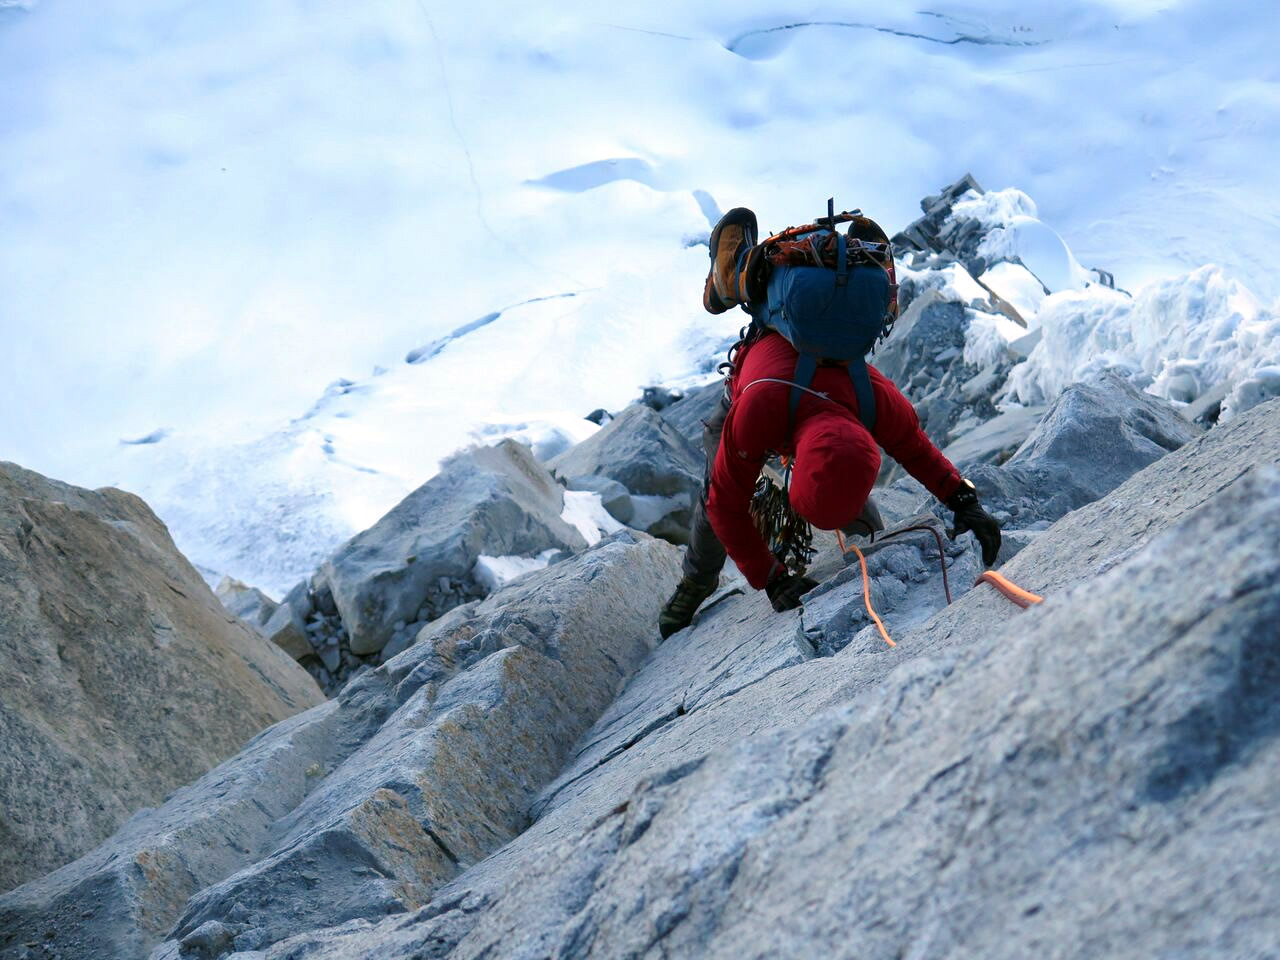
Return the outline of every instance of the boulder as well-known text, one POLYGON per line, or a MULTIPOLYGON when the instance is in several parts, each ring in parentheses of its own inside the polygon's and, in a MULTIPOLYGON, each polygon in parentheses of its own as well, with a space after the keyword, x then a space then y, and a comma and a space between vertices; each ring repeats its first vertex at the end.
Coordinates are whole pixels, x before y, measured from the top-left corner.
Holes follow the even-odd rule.
POLYGON ((689 392, 685 396, 662 411, 662 417, 683 436, 695 450, 703 449, 704 423, 715 415, 724 391, 724 380, 718 379, 713 382, 689 392))
POLYGON ((633 516, 629 523, 637 528, 676 543, 687 542, 692 506, 700 491, 705 465, 705 456, 657 412, 642 404, 636 404, 627 408, 597 433, 548 464, 560 478, 598 476, 618 481, 632 494, 633 516))
POLYGON ((224 576, 215 589, 215 594, 227 609, 250 625, 259 628, 265 625, 277 609, 278 604, 260 590, 228 576, 224 576))
POLYGON ((564 454, 552 460, 549 465, 557 477, 603 476, 617 481, 633 494, 660 496, 673 496, 697 491, 701 484, 705 459, 694 445, 687 440, 657 412, 640 403, 628 407, 599 431, 564 454))
POLYGON ((1134 474, 1195 438, 1201 429, 1186 422, 1168 402, 1135 389, 1126 379, 1105 373, 1094 380, 1065 388, 1015 454, 999 468, 991 464, 974 465, 968 470, 990 510, 1007 512, 1011 526, 1025 526, 1037 522, 1052 522, 1068 512, 1104 496, 1134 474))
POLYGON ((531 556, 550 548, 580 550, 586 545, 580 533, 562 519, 563 491, 524 445, 508 440, 493 447, 481 447, 457 455, 445 462, 436 476, 408 496, 372 527, 349 540, 318 572, 316 588, 330 591, 350 640, 351 652, 362 655, 378 652, 392 637, 397 622, 413 622, 433 586, 443 578, 466 579, 481 553, 493 556, 531 556))
MULTIPOLYGON (((1280 552, 1280 400, 1192 441, 1026 543, 1004 572, 1047 600, 1025 612, 983 585, 886 646, 810 596, 803 613, 771 614, 761 594, 724 597, 701 611, 692 628, 662 646, 577 746, 567 767, 533 806, 534 822, 520 837, 435 892, 432 903, 407 917, 312 931, 273 946, 265 960, 438 957, 1026 956, 1266 956, 1275 944, 1270 906, 1280 894, 1280 814, 1273 791, 1280 731, 1280 552), (811 615, 832 635, 857 630, 831 657, 820 657, 804 640, 811 615)), ((830 587, 825 600, 861 600, 853 583, 830 587)))
POLYGON ((320 691, 302 669, 226 609, 174 545, 165 527, 140 498, 113 488, 91 491, 54 481, 12 464, 0 463, 0 661, 0 855, 0 890, 6 890, 60 866, 96 847, 138 809, 153 804, 232 754, 262 728, 323 700, 320 691))
POLYGON ((625 532, 585 553, 522 579, 481 602, 458 607, 429 625, 406 652, 350 682, 338 698, 267 730, 238 755, 154 810, 141 814, 102 847, 59 871, 0 898, 0 955, 9 960, 8 947, 57 931, 58 946, 69 956, 144 957, 165 937, 157 956, 226 949, 229 936, 237 950, 259 949, 299 931, 411 910, 432 900, 434 890, 521 832, 536 791, 561 769, 570 747, 608 705, 625 678, 650 654, 659 604, 679 576, 678 550, 667 544, 625 532))
MULTIPOLYGON (((1107 372, 1092 381, 1073 384, 1064 389, 1013 455, 998 467, 990 457, 964 457, 964 473, 976 484, 986 509, 1007 528, 1043 527, 1067 513, 1102 497, 1140 470, 1196 437, 1201 429, 1185 421, 1168 402, 1135 389, 1127 380, 1107 372)), ((950 520, 950 515, 911 478, 903 478, 889 489, 895 493, 910 493, 916 509, 930 509, 950 520)), ((897 502, 888 490, 888 502, 897 502)))
POLYGON ((307 635, 307 618, 313 613, 307 581, 302 581, 291 589, 263 625, 262 632, 266 637, 297 661, 315 653, 307 635))

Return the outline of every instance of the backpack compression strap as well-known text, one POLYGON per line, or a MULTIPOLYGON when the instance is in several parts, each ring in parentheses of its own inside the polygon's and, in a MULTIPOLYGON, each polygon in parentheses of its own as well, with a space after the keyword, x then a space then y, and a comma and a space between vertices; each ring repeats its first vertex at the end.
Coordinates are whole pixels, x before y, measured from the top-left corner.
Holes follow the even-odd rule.
POLYGON ((847 247, 847 240, 846 235, 837 232, 837 247, 836 270, 835 287, 840 288, 847 286, 848 278, 847 247))

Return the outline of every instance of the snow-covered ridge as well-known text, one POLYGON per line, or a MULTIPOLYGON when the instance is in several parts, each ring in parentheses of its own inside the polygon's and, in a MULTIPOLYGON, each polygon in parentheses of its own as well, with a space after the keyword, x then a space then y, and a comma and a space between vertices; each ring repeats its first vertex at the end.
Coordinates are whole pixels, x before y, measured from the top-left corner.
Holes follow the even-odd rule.
POLYGON ((1107 368, 1118 369, 1149 392, 1180 404, 1191 404, 1221 385, 1221 419, 1226 420, 1280 393, 1280 310, 1266 307, 1219 267, 1208 265, 1182 277, 1156 283, 1130 297, 1098 287, 1056 294, 1045 300, 1037 316, 1044 337, 1025 362, 1013 370, 1008 398, 1035 405, 1054 398, 1063 387, 1107 368))
MULTIPOLYGON (((115 449, 113 482, 142 493, 171 527, 178 544, 214 582, 226 573, 278 596, 316 568, 342 541, 364 529, 436 472, 439 462, 457 449, 510 437, 525 443, 544 461, 598 430, 583 414, 600 406, 615 410, 634 399, 646 381, 688 386, 707 381, 743 317, 735 311, 716 318, 692 312, 685 296, 658 308, 638 277, 621 302, 602 289, 534 298, 461 325, 445 336, 392 357, 365 378, 336 380, 304 413, 249 441, 159 431, 115 449)), ((1143 389, 1183 405, 1220 399, 1225 419, 1280 391, 1280 319, 1212 265, 1128 295, 1099 282, 1099 274, 1085 270, 1025 193, 1012 189, 963 195, 954 205, 949 223, 977 222, 969 243, 982 266, 976 277, 954 258, 934 265, 900 257, 900 280, 966 306, 968 321, 962 360, 979 371, 1000 362, 1010 344, 1026 342, 1027 359, 1013 368, 996 401, 1000 407, 1046 405, 1066 386, 1107 368, 1120 371, 1143 389), (989 306, 993 292, 1014 308, 1017 320, 989 306), (1009 239, 1013 231, 1042 241, 1030 247, 1009 239)), ((706 249, 671 243, 668 256, 695 290, 705 270, 706 249)), ((585 503, 573 508, 588 541, 608 530, 608 514, 585 503)), ((506 559, 494 568, 495 584, 518 572, 506 559)))
MULTIPOLYGON (((195 5, 175 0, 102 0, 88 19, 76 5, 4 1, 0 37, 0 377, 23 415, 0 418, 0 456, 85 485, 119 484, 147 496, 202 566, 280 590, 341 538, 367 525, 459 447, 511 434, 548 446, 576 439, 586 410, 623 405, 646 383, 697 378, 741 318, 708 318, 699 308, 708 224, 729 206, 751 205, 766 230, 814 216, 831 194, 891 227, 912 219, 919 196, 970 168, 984 185, 1017 185, 1025 194, 976 200, 973 216, 1004 218, 984 252, 1030 260, 1038 249, 1113 271, 1130 291, 1215 261, 1226 279, 1273 297, 1275 166, 1255 162, 1280 140, 1270 53, 1258 42, 1260 9, 1240 0, 1221 5, 1091 2, 1060 10, 998 0, 921 11, 887 8, 850 18, 847 5, 820 3, 792 12, 767 3, 652 4, 600 13, 595 4, 386 5, 195 5), (816 63, 832 96, 813 96, 816 63)), ((999 261, 972 278, 1034 320, 1045 292, 999 261)), ((976 311, 968 359, 991 358, 1012 331, 976 311)), ((1174 348, 1132 363, 1159 384, 1162 364, 1191 356, 1174 348)), ((1073 376, 1044 347, 1040 390, 1073 376)), ((1081 273, 1065 258, 1065 280, 1039 277, 1052 288, 1078 285, 1081 273)), ((1165 378, 1186 393, 1181 369, 1165 378)))

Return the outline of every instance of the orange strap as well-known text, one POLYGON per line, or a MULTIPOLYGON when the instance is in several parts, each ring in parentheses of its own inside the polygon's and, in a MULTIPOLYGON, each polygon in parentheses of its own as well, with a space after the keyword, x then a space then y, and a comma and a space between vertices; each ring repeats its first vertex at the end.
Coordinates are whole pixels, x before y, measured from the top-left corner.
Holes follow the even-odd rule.
POLYGON ((855 543, 847 546, 841 531, 837 530, 836 535, 838 543, 843 553, 847 553, 851 550, 856 553, 860 564, 864 588, 864 599, 867 611, 877 626, 884 641, 891 647, 897 647, 889 635, 883 623, 872 606, 869 590, 869 577, 868 570, 864 556, 855 543))
POLYGON ((1003 594, 1010 600, 1024 609, 1034 604, 1043 603, 1043 597, 1020 588, 1002 575, 992 570, 988 570, 978 577, 975 583, 975 587, 979 584, 985 582, 989 583, 1003 594))

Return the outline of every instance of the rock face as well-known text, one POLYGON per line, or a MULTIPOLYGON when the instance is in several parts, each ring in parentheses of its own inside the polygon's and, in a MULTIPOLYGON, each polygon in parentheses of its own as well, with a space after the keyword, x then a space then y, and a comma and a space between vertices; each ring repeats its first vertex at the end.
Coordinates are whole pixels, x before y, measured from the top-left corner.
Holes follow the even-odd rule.
MULTIPOLYGON (((982 368, 965 361, 966 332, 975 313, 959 302, 947 299, 936 290, 928 290, 915 299, 895 326, 893 333, 871 359, 875 366, 898 385, 915 406, 923 428, 934 443, 942 448, 998 415, 992 399, 1004 382, 1015 358, 1006 351, 982 368)), ((1034 421, 1021 421, 1013 439, 1004 437, 1004 446, 1016 446, 1034 425, 1034 421)), ((887 460, 881 481, 888 482, 903 475, 901 468, 887 460)), ((989 451, 995 459, 1001 448, 989 451)))
POLYGON ((723 381, 718 380, 690 392, 681 399, 662 411, 663 418, 679 432, 696 451, 702 449, 704 422, 713 416, 720 402, 724 389, 723 381))
MULTIPOLYGON (((411 494, 371 528, 353 538, 320 569, 317 588, 330 590, 354 653, 364 655, 378 652, 392 637, 397 622, 414 622, 431 589, 442 578, 468 578, 479 554, 531 556, 550 548, 577 550, 587 545, 577 530, 562 520, 563 493, 526 447, 510 440, 493 447, 476 448, 446 461, 439 474, 411 494)), ((435 617, 446 610, 431 611, 435 617)))
POLYGON ((636 528, 678 543, 686 542, 693 503, 701 486, 705 459, 702 453, 656 411, 642 404, 632 404, 594 435, 549 463, 558 477, 579 479, 590 476, 601 476, 620 482, 632 495, 633 515, 629 523, 636 528))
POLYGON ((1000 467, 989 464, 970 465, 966 472, 978 487, 988 508, 1002 521, 1016 527, 1054 521, 1070 511, 1099 499, 1139 470, 1193 439, 1200 430, 1177 414, 1167 402, 1134 389, 1127 381, 1107 373, 1091 383, 1074 384, 1064 390, 1017 452, 1000 467))
POLYGON ((456 608, 427 627, 409 650, 349 684, 338 698, 267 730, 238 755, 156 809, 139 815, 106 844, 73 864, 0 899, 0 957, 18 956, 16 945, 57 930, 55 948, 75 957, 143 957, 166 934, 209 956, 229 947, 255 948, 303 930, 413 909, 431 900, 435 889, 521 832, 535 792, 561 770, 569 748, 611 702, 624 679, 650 653, 659 603, 678 578, 678 550, 662 542, 623 533, 592 550, 513 584, 484 601, 456 608))
POLYGON ((567 767, 533 804, 534 823, 519 837, 436 892, 431 904, 405 917, 315 930, 273 946, 267 959, 549 957, 1028 957, 1269 956, 1276 946, 1272 907, 1280 895, 1280 804, 1273 787, 1280 760, 1280 551, 1280 401, 1273 401, 1179 449, 1036 537, 1003 571, 1047 599, 1024 612, 987 587, 975 588, 888 648, 855 625, 845 628, 815 600, 858 602, 852 583, 806 602, 805 612, 771 616, 761 595, 723 597, 657 651, 575 749, 567 767), (803 640, 815 615, 832 631, 858 630, 832 657, 821 657, 803 640))
POLYGON ((573 477, 597 475, 616 480, 634 494, 661 496, 673 496, 687 493, 701 483, 702 459, 698 450, 656 412, 643 404, 634 404, 623 411, 598 432, 551 462, 552 469, 558 476, 573 477))
POLYGON ((937 545, 934 517, 909 513, 910 491, 886 490, 888 532, 865 546, 869 596, 897 645, 886 645, 865 607, 862 573, 823 536, 810 571, 820 582, 798 610, 776 615, 761 592, 721 589, 686 628, 656 648, 655 614, 679 574, 677 549, 628 532, 429 623, 405 652, 349 684, 338 698, 266 730, 242 752, 75 863, 0 898, 0 956, 240 957, 244 960, 382 958, 778 957, 1266 956, 1275 946, 1271 909, 1280 893, 1280 803, 1273 789, 1280 758, 1280 399, 1199 436, 1118 380, 1065 393, 1004 471, 1035 502, 1109 493, 1010 539, 1002 572, 1046 601, 1025 612, 974 579, 980 567, 971 537, 937 545))
MULTIPOLYGON (((1100 498, 1140 470, 1198 436, 1202 428, 1186 421, 1165 401, 1135 389, 1125 379, 1106 373, 1092 381, 1068 386, 1041 416, 1014 454, 998 466, 989 458, 991 447, 1003 442, 997 439, 985 447, 980 441, 970 446, 977 457, 955 461, 978 488, 984 505, 1006 530, 1041 530, 1067 513, 1100 498)), ((905 477, 876 492, 877 502, 900 511, 930 510, 949 521, 951 515, 912 478, 905 477)), ((1027 421, 1020 422, 1011 431, 1023 432, 1027 421)), ((951 452, 964 451, 964 443, 956 443, 951 452)), ((989 422, 998 428, 998 419, 989 422)))
POLYGON ((226 610, 175 547, 164 526, 138 497, 113 489, 90 491, 53 481, 11 464, 0 463, 0 660, 0 846, 0 890, 6 890, 74 859, 110 836, 135 810, 154 803, 240 749, 259 730, 323 699, 315 684, 294 662, 226 610))

